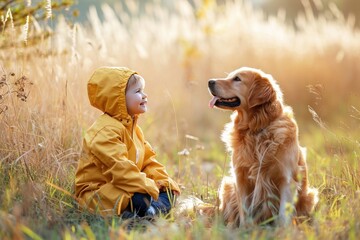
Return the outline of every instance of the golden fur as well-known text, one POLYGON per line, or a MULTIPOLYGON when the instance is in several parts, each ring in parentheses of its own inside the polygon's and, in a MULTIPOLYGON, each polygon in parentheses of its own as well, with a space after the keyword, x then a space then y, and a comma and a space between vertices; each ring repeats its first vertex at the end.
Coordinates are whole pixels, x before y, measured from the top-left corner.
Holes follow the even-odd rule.
POLYGON ((281 90, 272 76, 256 69, 250 68, 241 68, 234 71, 224 78, 214 79, 209 80, 209 90, 214 97, 210 102, 210 106, 234 111, 231 117, 231 122, 226 125, 222 138, 231 152, 231 167, 232 175, 223 178, 219 191, 220 204, 219 209, 226 223, 234 227, 263 222, 272 218, 280 225, 289 224, 292 216, 309 216, 317 201, 317 190, 309 187, 306 159, 306 150, 299 145, 298 134, 298 128, 291 108, 284 105, 281 90))

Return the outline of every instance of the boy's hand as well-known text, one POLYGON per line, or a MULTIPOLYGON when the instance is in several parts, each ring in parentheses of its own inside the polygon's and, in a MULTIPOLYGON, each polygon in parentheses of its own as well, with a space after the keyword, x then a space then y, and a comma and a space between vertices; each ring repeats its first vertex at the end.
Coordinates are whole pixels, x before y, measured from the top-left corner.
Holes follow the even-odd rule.
POLYGON ((161 191, 163 187, 164 188, 165 187, 161 185, 163 184, 159 181, 157 181, 156 184, 159 190, 161 191))

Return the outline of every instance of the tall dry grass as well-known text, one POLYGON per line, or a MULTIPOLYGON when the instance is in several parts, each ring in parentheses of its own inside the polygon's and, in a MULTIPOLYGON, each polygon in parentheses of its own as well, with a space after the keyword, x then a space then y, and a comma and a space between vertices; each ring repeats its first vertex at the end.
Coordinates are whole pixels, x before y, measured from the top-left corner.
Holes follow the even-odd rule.
MULTIPOLYGON (((347 238, 360 233, 360 227, 356 221, 359 211, 359 111, 360 69, 358 65, 360 53, 359 29, 355 28, 353 19, 344 16, 331 4, 316 18, 308 7, 304 14, 296 19, 296 28, 285 23, 284 12, 280 11, 277 17, 266 17, 261 11, 255 10, 245 1, 235 0, 218 6, 214 1, 198 1, 195 8, 185 1, 175 1, 169 9, 157 3, 147 5, 144 12, 139 10, 135 2, 127 1, 127 5, 103 6, 104 20, 100 20, 94 7, 89 10, 89 24, 70 23, 63 19, 56 25, 51 38, 45 38, 37 45, 23 44, 20 32, 8 40, 17 43, 0 50, 1 70, 6 80, 0 89, 0 134, 0 186, 0 237, 13 238, 27 236, 31 238, 56 236, 80 238, 94 235, 113 238, 124 233, 118 225, 104 222, 94 217, 79 212, 72 197, 74 173, 81 148, 82 134, 100 113, 90 107, 87 99, 86 82, 95 68, 104 65, 131 67, 146 79, 146 90, 149 96, 149 111, 141 117, 141 125, 148 139, 157 151, 160 160, 167 165, 168 170, 184 187, 184 194, 196 195, 209 202, 215 202, 217 188, 230 160, 219 138, 224 123, 228 121, 229 113, 207 109, 208 99, 207 82, 210 77, 220 77, 240 66, 257 67, 273 75, 283 89, 286 102, 293 107, 299 123, 302 142, 309 148, 310 180, 323 192, 313 225, 303 225, 297 229, 269 231, 260 227, 251 232, 227 230, 219 224, 208 230, 195 218, 192 228, 188 228, 182 219, 175 220, 177 224, 163 227, 174 230, 172 237, 201 238, 212 236, 219 239, 238 236, 256 238, 280 237, 347 238), (32 83, 24 85, 25 103, 12 89, 17 89, 16 81, 24 76, 32 83), (54 225, 56 230, 46 230, 54 225), (90 225, 99 220, 99 225, 90 225), (184 230, 184 234, 174 232, 184 230)), ((28 35, 43 28, 35 22, 29 22, 28 35)), ((167 237, 155 230, 150 236, 167 237)), ((3 36, 10 37, 9 28, 3 32, 3 36)))

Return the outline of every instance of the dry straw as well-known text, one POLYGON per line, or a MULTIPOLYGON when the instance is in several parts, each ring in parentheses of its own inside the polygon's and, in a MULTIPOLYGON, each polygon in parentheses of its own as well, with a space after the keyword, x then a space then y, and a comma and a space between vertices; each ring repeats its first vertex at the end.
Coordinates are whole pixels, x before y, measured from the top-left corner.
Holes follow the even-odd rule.
POLYGON ((46 19, 48 19, 52 17, 52 7, 51 0, 46 0, 46 4, 45 8, 46 12, 46 19))
POLYGON ((29 22, 29 14, 26 18, 26 22, 22 29, 22 38, 25 44, 27 45, 28 38, 29 22))
POLYGON ((75 61, 77 58, 76 48, 77 40, 77 31, 78 25, 76 24, 74 24, 72 31, 72 37, 71 41, 72 39, 71 50, 71 63, 75 63, 75 61))
POLYGON ((7 11, 7 12, 5 16, 5 19, 3 15, 1 15, 1 20, 3 24, 3 31, 5 30, 5 26, 8 19, 10 19, 10 21, 12 32, 14 29, 14 25, 12 13, 10 7, 7 11))
POLYGON ((9 8, 7 12, 7 15, 9 15, 11 27, 12 32, 14 32, 15 31, 13 18, 10 8, 9 8))

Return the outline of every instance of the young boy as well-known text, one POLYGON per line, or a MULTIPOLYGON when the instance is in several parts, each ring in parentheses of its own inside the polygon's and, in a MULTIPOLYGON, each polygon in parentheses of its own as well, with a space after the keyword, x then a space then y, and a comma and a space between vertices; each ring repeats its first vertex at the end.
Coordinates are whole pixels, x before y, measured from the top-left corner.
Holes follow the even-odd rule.
POLYGON ((155 154, 148 142, 145 141, 142 131, 137 124, 138 115, 147 112, 147 96, 144 92, 145 80, 135 72, 127 68, 101 67, 94 72, 88 83, 88 94, 91 105, 104 112, 87 131, 84 137, 82 153, 78 165, 75 182, 75 193, 81 205, 104 216, 113 215, 127 215, 131 213, 140 216, 151 216, 168 213, 174 202, 174 195, 180 195, 179 185, 169 177, 164 166, 155 160, 155 154))

